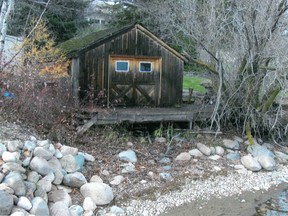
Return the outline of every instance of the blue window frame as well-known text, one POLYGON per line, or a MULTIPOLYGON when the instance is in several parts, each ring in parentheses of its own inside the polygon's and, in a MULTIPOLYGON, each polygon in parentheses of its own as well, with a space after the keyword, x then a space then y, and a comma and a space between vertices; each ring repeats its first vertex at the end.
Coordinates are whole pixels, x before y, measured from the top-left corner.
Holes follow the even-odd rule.
POLYGON ((118 72, 129 72, 129 61, 125 61, 119 60, 121 61, 116 61, 115 64, 115 71, 118 72))
POLYGON ((152 72, 152 62, 139 62, 139 72, 152 72))

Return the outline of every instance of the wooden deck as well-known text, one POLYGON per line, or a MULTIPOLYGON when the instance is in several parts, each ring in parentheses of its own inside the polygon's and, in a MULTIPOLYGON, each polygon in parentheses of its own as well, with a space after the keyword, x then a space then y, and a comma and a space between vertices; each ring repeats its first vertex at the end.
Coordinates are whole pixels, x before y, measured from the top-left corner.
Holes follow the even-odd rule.
POLYGON ((192 125, 192 122, 198 121, 202 121, 208 119, 211 115, 213 111, 214 105, 202 105, 187 105, 177 108, 156 108, 146 107, 136 108, 138 107, 130 108, 124 108, 94 109, 90 109, 88 112, 90 113, 91 119, 86 122, 83 126, 78 127, 78 133, 83 133, 93 125, 97 125, 116 124, 124 122, 135 123, 163 122, 188 122, 191 129, 192 125))

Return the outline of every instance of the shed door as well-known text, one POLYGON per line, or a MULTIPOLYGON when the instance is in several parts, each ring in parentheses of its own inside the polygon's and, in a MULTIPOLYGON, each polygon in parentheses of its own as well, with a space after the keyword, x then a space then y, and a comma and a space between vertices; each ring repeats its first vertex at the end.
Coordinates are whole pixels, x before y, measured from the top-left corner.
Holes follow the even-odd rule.
POLYGON ((161 65, 160 66, 161 60, 158 58, 147 58, 125 57, 115 57, 110 57, 109 66, 109 100, 110 104, 115 106, 119 105, 132 106, 158 106, 160 97, 159 90, 161 85, 160 81, 161 65))

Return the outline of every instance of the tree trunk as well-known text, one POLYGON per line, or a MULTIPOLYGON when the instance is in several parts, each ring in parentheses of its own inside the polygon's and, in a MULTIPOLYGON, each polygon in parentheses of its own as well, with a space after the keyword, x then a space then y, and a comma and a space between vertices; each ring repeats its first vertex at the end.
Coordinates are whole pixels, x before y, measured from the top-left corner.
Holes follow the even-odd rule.
POLYGON ((1 63, 2 61, 3 54, 5 39, 7 31, 7 24, 10 12, 13 10, 14 6, 14 0, 2 0, 1 3, 0 21, 0 53, 1 63))

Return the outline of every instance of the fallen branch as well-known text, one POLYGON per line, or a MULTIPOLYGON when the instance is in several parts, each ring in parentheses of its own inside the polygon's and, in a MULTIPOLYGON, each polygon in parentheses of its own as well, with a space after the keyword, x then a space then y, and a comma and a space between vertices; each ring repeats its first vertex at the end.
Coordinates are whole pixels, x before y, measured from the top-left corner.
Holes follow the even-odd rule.
POLYGON ((97 114, 96 116, 95 116, 90 120, 83 125, 78 127, 77 128, 77 135, 81 135, 83 134, 91 127, 97 122, 98 118, 97 114))

